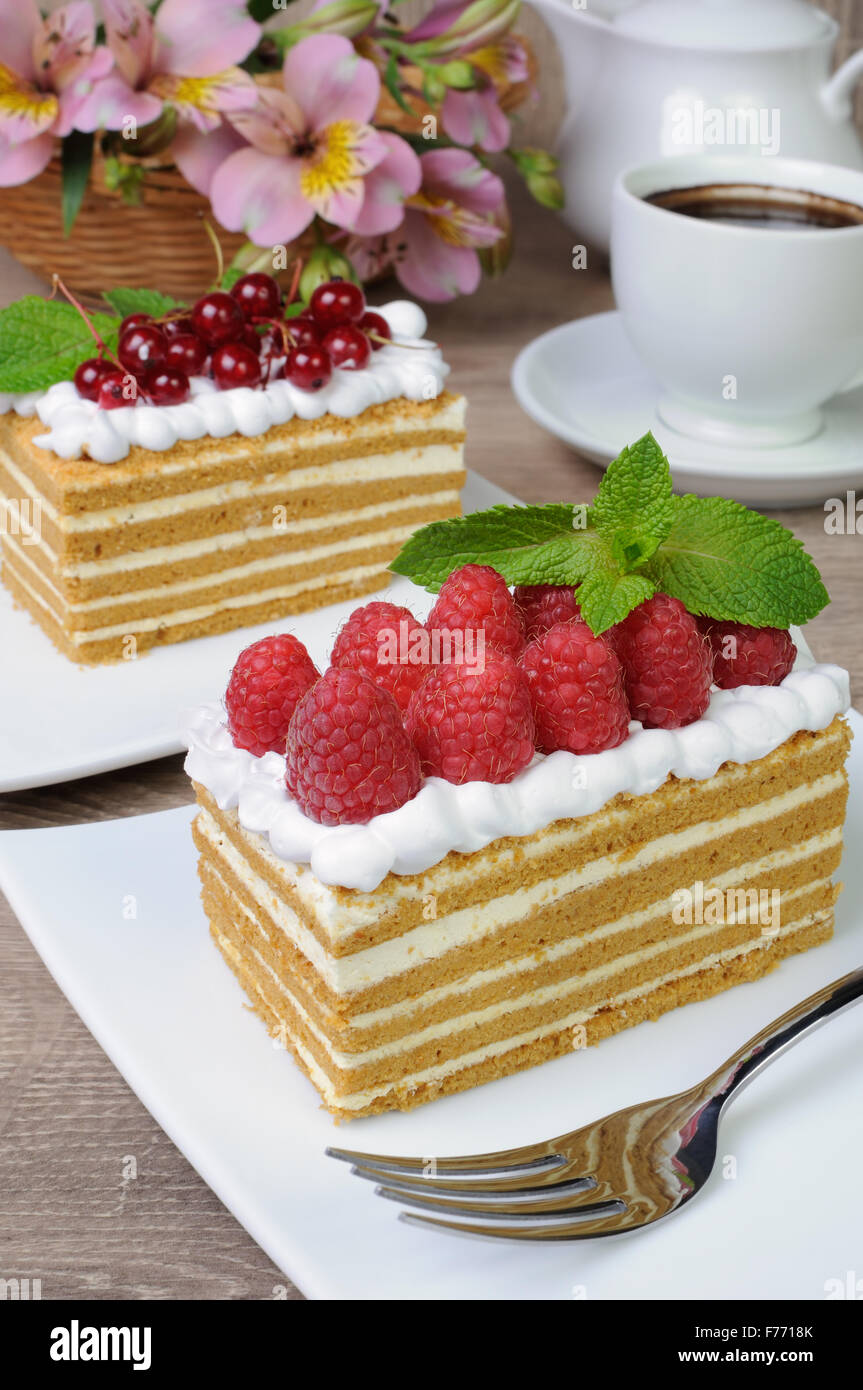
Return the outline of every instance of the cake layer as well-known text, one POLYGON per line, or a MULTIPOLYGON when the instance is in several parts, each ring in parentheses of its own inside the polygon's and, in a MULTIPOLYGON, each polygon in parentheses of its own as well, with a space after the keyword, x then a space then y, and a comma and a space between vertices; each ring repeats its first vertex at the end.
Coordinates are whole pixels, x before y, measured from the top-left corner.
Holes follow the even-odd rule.
POLYGON ((293 560, 311 550, 334 549, 361 536, 399 527, 415 528, 427 522, 457 514, 460 505, 457 487, 423 491, 430 479, 421 479, 422 488, 409 488, 406 480, 398 489, 408 494, 343 511, 328 511, 320 515, 307 515, 299 499, 294 509, 298 515, 268 516, 263 524, 150 548, 91 560, 62 560, 43 535, 16 538, 25 555, 62 594, 65 601, 73 603, 133 593, 256 563, 263 566, 272 559, 293 560))
MULTIPOLYGON (((605 972, 619 968, 621 962, 649 961, 669 950, 678 964, 688 951, 699 951, 701 938, 728 923, 746 941, 756 923, 767 934, 779 931, 783 922, 832 908, 836 893, 831 881, 841 855, 840 828, 828 835, 747 864, 700 886, 709 903, 722 894, 723 913, 709 912, 704 928, 675 923, 668 897, 587 932, 579 931, 553 946, 524 954, 416 994, 405 993, 397 1003, 360 1012, 354 999, 332 1001, 303 957, 289 947, 268 916, 237 891, 223 865, 204 854, 199 867, 208 919, 247 957, 247 964, 260 985, 282 989, 314 1029, 331 1041, 341 1055, 367 1055, 370 1050, 433 1030, 440 1035, 466 1027, 465 1019, 479 1020, 509 1012, 550 995, 563 996, 574 984, 602 983, 605 972)), ((732 944, 737 938, 731 930, 727 940, 732 944)), ((577 921, 578 903, 571 908, 577 921)), ((686 885, 695 896, 696 885, 686 885)))
MULTIPOLYGON (((240 434, 181 441, 164 454, 133 446, 126 458, 109 466, 84 459, 63 459, 31 442, 45 430, 39 419, 26 419, 10 413, 0 416, 0 455, 17 481, 22 477, 61 514, 72 516, 143 503, 230 484, 241 474, 253 486, 273 475, 389 451, 463 438, 465 399, 445 391, 433 399, 419 402, 402 398, 371 406, 353 418, 343 419, 327 414, 315 420, 292 419, 251 440, 240 434)), ((24 495, 12 488, 7 495, 24 495)))
POLYGON ((251 595, 251 602, 244 599, 228 602, 210 609, 190 609, 173 615, 170 622, 159 619, 142 620, 132 628, 121 624, 117 629, 75 634, 73 641, 56 618, 53 608, 42 599, 31 584, 21 582, 12 565, 4 563, 2 577, 14 600, 24 608, 63 654, 77 663, 98 663, 130 659, 128 638, 135 637, 134 653, 137 657, 152 647, 234 630, 238 628, 276 621, 285 617, 345 601, 354 601, 384 588, 392 576, 380 565, 341 574, 339 583, 333 583, 330 576, 324 575, 302 586, 292 586, 273 595, 251 595))
POLYGON ((433 1063, 418 1072, 400 1077, 399 1082, 360 1090, 338 1090, 305 1042, 298 1022, 292 1030, 284 1015, 284 1006, 277 1013, 258 988, 242 953, 214 928, 214 940, 273 1036, 280 1039, 309 1077, 330 1110, 337 1118, 348 1119, 395 1109, 406 1110, 440 1097, 500 1078, 592 1044, 620 1030, 660 1016, 672 1008, 709 997, 736 984, 761 978, 788 956, 829 940, 833 929, 832 910, 803 920, 774 938, 760 936, 742 948, 733 947, 667 978, 658 978, 635 990, 624 990, 591 1011, 579 1010, 568 1016, 492 1044, 483 1044, 453 1060, 433 1063))
MULTIPOLYGON (((664 860, 670 867, 683 852, 696 859, 701 851, 715 859, 714 874, 785 844, 781 837, 801 804, 809 801, 797 840, 838 824, 845 792, 844 762, 851 737, 846 722, 838 717, 822 732, 801 731, 768 755, 749 764, 726 763, 715 776, 702 781, 670 779, 646 797, 621 794, 591 815, 557 821, 533 835, 500 839, 473 854, 450 853, 424 875, 388 875, 373 893, 326 886, 308 868, 279 859, 262 836, 242 829, 235 810, 220 811, 212 796, 196 783, 199 801, 238 855, 253 897, 279 906, 278 923, 338 995, 375 987, 408 964, 415 971, 457 945, 471 954, 494 929, 489 919, 503 912, 502 899, 512 900, 513 920, 528 912, 544 915, 541 931, 555 930, 555 901, 547 896, 549 882, 555 881, 557 899, 576 889, 601 889, 610 877, 617 883, 617 916, 653 901, 651 869, 664 860), (484 920, 474 910, 484 904, 491 905, 484 920), (765 832, 774 838, 772 846, 760 838, 765 832), (809 788, 821 783, 814 801, 809 788), (767 830, 765 823, 785 817, 767 830), (758 854, 746 853, 752 843, 758 854)), ((565 917, 556 926, 566 934, 565 917)))
POLYGON ((453 430, 432 438, 418 434, 409 448, 398 439, 377 442, 370 457, 345 456, 290 469, 275 469, 261 479, 250 478, 239 460, 232 479, 216 486, 197 488, 189 478, 186 489, 167 497, 69 514, 39 490, 38 481, 0 453, 0 491, 7 497, 27 502, 38 513, 41 535, 60 566, 76 562, 92 562, 148 550, 275 523, 287 533, 293 523, 313 517, 342 514, 373 505, 443 491, 458 491, 465 481, 462 456, 464 430, 453 430))

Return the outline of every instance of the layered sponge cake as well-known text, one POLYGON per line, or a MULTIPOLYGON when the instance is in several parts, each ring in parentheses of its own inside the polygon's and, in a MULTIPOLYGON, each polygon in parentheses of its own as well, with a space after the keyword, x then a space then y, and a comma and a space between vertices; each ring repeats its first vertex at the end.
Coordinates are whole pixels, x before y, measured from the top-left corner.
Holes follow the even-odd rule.
POLYGON ((788 956, 831 937, 847 788, 844 766, 850 735, 838 713, 847 699, 838 667, 818 667, 789 676, 781 689, 712 700, 705 722, 704 760, 691 740, 672 739, 661 756, 668 769, 657 790, 638 792, 661 778, 650 747, 663 733, 647 729, 629 737, 627 758, 600 752, 593 788, 578 789, 578 756, 561 752, 523 772, 508 787, 451 786, 430 778, 413 802, 356 830, 308 835, 284 790, 284 759, 269 753, 262 768, 231 744, 217 710, 203 715, 190 735, 189 769, 201 807, 194 826, 205 907, 214 940, 268 1029, 294 1055, 333 1114, 343 1119, 410 1107, 535 1065, 770 971, 788 956), (774 726, 777 746, 759 757, 750 739, 778 709, 775 694, 795 716, 774 726), (612 792, 599 810, 578 812, 597 798, 612 792), (693 899, 689 914, 675 905, 693 899))
POLYGON ((233 387, 207 375, 192 376, 178 404, 158 404, 155 395, 113 402, 84 397, 73 381, 0 400, 0 495, 33 522, 26 528, 4 528, 2 581, 69 659, 88 663, 128 659, 153 646, 251 625, 368 593, 386 584, 386 566, 419 524, 457 514, 462 484, 465 400, 445 389, 447 369, 437 346, 424 339, 425 317, 417 306, 401 301, 379 311, 388 339, 377 333, 367 365, 330 366, 327 380, 287 379, 284 360, 277 358, 271 379, 233 387))
MULTIPOLYGON (((561 585, 509 586, 492 567, 470 564, 451 571, 425 624, 392 602, 371 602, 353 613, 336 638, 329 669, 320 675, 295 637, 266 638, 240 655, 222 703, 201 708, 189 725, 187 767, 200 806, 194 825, 204 903, 213 939, 268 1029, 295 1057, 333 1114, 342 1119, 408 1108, 571 1052, 682 1005, 764 975, 788 956, 825 942, 832 933, 847 792, 848 680, 842 669, 801 659, 787 630, 692 616, 675 597, 657 591, 602 635, 587 624, 576 589, 561 585), (461 624, 462 650, 440 655, 461 624)), ((489 522, 500 537, 501 510, 489 522)))

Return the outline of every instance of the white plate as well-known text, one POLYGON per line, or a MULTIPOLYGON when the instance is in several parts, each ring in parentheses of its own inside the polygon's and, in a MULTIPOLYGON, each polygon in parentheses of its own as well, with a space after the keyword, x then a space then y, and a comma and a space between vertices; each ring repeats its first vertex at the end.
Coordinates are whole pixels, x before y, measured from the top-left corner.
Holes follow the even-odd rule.
MULTIPOLYGON (((14 607, 9 591, 0 582, 0 648, 7 662, 7 676, 0 684, 0 793, 69 780, 175 753, 182 749, 177 717, 184 708, 212 699, 214 693, 222 690, 239 651, 267 633, 290 629, 305 642, 317 663, 325 659, 336 631, 358 600, 351 600, 313 612, 223 634, 156 648, 137 661, 97 667, 78 666, 60 654, 27 613, 14 607)), ((517 499, 470 471, 461 499, 466 512, 517 499)), ((394 579, 385 595, 425 615, 432 597, 405 579, 394 579)))
POLYGON ((542 335, 521 351, 512 368, 512 387, 520 405, 537 423, 593 461, 604 466, 650 428, 669 457, 676 489, 704 495, 724 495, 756 507, 806 506, 863 485, 863 456, 859 442, 863 433, 863 388, 838 396, 826 405, 823 432, 807 442, 782 448, 744 450, 705 444, 684 436, 662 424, 655 411, 660 388, 641 363, 627 337, 617 311, 581 318, 542 335))
POLYGON ((116 822, 0 834, 0 884, 42 958, 90 1030, 165 1131, 272 1259, 311 1297, 334 1299, 486 1300, 824 1298, 826 1280, 859 1277, 863 1217, 857 1197, 858 1156, 863 1148, 860 1057, 863 1040, 863 1007, 848 1011, 780 1059, 732 1104, 721 1131, 720 1164, 705 1192, 677 1219, 618 1240, 539 1246, 479 1241, 411 1228, 344 1165, 323 1156, 328 1142, 371 1151, 429 1156, 496 1149, 555 1135, 628 1104, 677 1090, 703 1077, 750 1035, 802 998, 863 960, 863 863, 857 847, 863 835, 863 721, 857 714, 843 893, 833 942, 787 962, 765 979, 670 1014, 534 1070, 404 1113, 333 1126, 310 1084, 244 1005, 244 996, 210 942, 198 895, 188 808, 116 822))

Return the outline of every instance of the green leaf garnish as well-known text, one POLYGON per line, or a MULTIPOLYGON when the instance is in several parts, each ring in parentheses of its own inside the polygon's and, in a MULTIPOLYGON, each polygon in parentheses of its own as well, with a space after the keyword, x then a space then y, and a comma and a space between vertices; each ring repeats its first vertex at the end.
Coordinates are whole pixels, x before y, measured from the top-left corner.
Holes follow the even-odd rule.
POLYGON ((147 288, 115 288, 104 293, 103 298, 115 311, 122 318, 134 313, 146 313, 155 318, 160 317, 184 306, 171 297, 147 288))
MULTIPOLYGON (((71 379, 77 366, 85 359, 96 354, 97 347, 85 321, 72 305, 31 295, 25 297, 0 311, 0 392, 23 393, 47 388, 59 381, 71 379)), ((93 326, 110 351, 116 348, 119 319, 102 313, 90 315, 93 326)))
POLYGON ((776 520, 762 515, 734 501, 720 498, 702 499, 689 494, 674 499, 674 518, 669 535, 645 568, 659 589, 680 599, 693 613, 760 626, 785 627, 810 620, 825 607, 830 600, 815 564, 798 539, 776 520))
POLYGON ((591 508, 564 504, 498 506, 465 517, 432 523, 413 534, 389 568, 428 589, 437 590, 452 571, 468 563, 490 565, 510 584, 565 584, 577 587, 583 617, 597 635, 619 622, 635 607, 660 590, 680 599, 692 613, 759 626, 785 627, 810 620, 830 601, 815 565, 799 540, 777 521, 723 498, 674 497, 668 461, 649 432, 609 465, 591 508))

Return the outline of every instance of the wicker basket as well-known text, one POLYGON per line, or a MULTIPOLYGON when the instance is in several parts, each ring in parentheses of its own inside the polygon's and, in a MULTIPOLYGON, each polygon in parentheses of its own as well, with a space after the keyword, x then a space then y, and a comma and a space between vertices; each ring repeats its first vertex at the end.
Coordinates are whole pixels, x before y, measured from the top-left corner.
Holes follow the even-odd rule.
MULTIPOLYGON (((190 187, 176 168, 157 159, 146 160, 147 172, 138 206, 125 203, 120 192, 107 186, 104 160, 97 153, 86 194, 70 237, 63 236, 61 204, 61 168, 58 154, 40 176, 21 186, 0 188, 0 239, 19 262, 47 280, 57 272, 72 291, 94 299, 113 286, 151 287, 185 301, 197 297, 212 281, 215 269, 213 248, 204 226, 205 216, 219 236, 227 265, 246 240, 241 234, 228 233, 216 225, 207 199, 190 187)), ((427 110, 416 103, 413 114, 403 112, 384 89, 378 111, 378 122, 403 133, 416 133, 427 110)), ((532 56, 529 82, 514 85, 503 95, 501 103, 508 111, 523 103, 533 89, 534 66, 532 56)), ((311 232, 291 245, 296 256, 307 254, 314 242, 311 232)))

